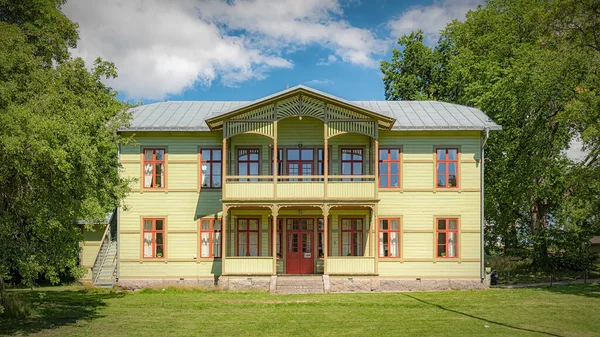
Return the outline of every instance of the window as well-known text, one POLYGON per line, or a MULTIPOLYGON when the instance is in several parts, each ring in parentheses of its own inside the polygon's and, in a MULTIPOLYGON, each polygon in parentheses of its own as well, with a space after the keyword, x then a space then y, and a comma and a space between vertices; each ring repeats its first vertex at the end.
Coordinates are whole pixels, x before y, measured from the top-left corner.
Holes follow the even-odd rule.
MULTIPOLYGON (((287 167, 287 174, 291 176, 308 176, 313 175, 314 155, 314 149, 287 149, 287 155, 286 159, 287 167)), ((298 179, 292 178, 288 181, 298 181, 298 179)), ((302 180, 310 181, 313 179, 300 179, 302 180)))
POLYGON ((221 258, 221 229, 222 223, 221 219, 201 219, 200 222, 201 251, 200 256, 204 258, 210 258, 212 257, 217 258, 221 258))
MULTIPOLYGON (((260 150, 257 148, 244 148, 242 149, 238 149, 238 175, 245 176, 260 175, 260 150)), ((249 181, 246 179, 240 179, 240 181, 249 181)), ((259 181, 255 179, 250 179, 250 181, 259 181)))
POLYGON ((458 257, 458 253, 457 249, 458 245, 457 240, 458 242, 458 219, 437 219, 437 236, 436 234, 437 241, 436 245, 437 247, 437 251, 436 256, 443 258, 453 258, 458 257))
POLYGON ((165 219, 143 219, 143 258, 164 258, 165 250, 164 252, 165 232, 164 234, 165 226, 165 219))
POLYGON ((222 160, 222 155, 221 157, 222 149, 201 149, 201 153, 202 187, 205 188, 221 188, 222 160))
MULTIPOLYGON (((341 159, 341 175, 363 175, 363 149, 357 148, 352 149, 348 148, 343 148, 341 151, 342 156, 341 159)), ((360 181, 360 178, 344 178, 343 181, 360 181)))
MULTIPOLYGON (((326 237, 325 235, 324 228, 324 219, 319 217, 318 221, 318 225, 317 229, 318 233, 318 253, 320 258, 324 257, 324 241, 326 237)), ((331 245, 328 245, 328 255, 330 255, 331 247, 331 245)), ((331 224, 330 220, 328 218, 329 224, 331 224)), ((329 237, 328 235, 327 238, 329 237)))
POLYGON ((277 227, 276 256, 279 259, 283 258, 282 257, 282 240, 283 234, 282 230, 283 224, 283 219, 279 218, 277 220, 277 227))
POLYGON ((400 149, 379 149, 379 188, 396 188, 400 187, 400 149))
POLYGON ((379 257, 400 257, 400 219, 379 219, 379 257))
MULTIPOLYGON (((283 149, 279 148, 278 150, 277 163, 278 175, 280 175, 280 176, 284 174, 283 169, 283 149)), ((272 175, 273 173, 273 151, 271 148, 271 160, 269 164, 269 171, 272 175)))
POLYGON ((165 149, 144 149, 143 151, 144 161, 144 188, 164 188, 166 184, 165 179, 165 149))
POLYGON ((363 256, 363 219, 357 218, 353 218, 351 219, 342 219, 342 241, 341 252, 342 256, 363 256))
POLYGON ((238 225, 237 231, 238 251, 238 256, 259 256, 259 219, 238 219, 237 223, 238 225))
POLYGON ((436 150, 437 154, 436 158, 437 174, 437 187, 442 188, 450 188, 457 187, 457 183, 458 153, 458 149, 439 148, 436 150))

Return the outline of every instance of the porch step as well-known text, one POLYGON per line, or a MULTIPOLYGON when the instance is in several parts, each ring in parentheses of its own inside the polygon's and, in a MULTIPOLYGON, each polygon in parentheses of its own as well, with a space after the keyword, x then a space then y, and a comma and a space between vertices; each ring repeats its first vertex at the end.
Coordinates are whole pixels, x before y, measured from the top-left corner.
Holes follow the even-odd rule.
POLYGON ((320 294, 324 293, 324 285, 322 276, 295 276, 291 277, 287 276, 278 276, 276 281, 275 294, 320 294))

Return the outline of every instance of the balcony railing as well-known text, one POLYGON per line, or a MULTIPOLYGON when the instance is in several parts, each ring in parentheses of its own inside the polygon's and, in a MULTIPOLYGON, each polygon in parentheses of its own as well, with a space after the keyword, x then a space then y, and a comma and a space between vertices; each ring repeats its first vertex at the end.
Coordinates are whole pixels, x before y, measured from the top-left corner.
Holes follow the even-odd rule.
POLYGON ((374 175, 335 175, 326 177, 324 176, 278 176, 276 183, 274 176, 227 176, 225 180, 225 199, 250 199, 254 200, 267 199, 300 199, 304 200, 325 199, 371 199, 375 198, 376 190, 376 180, 374 175))

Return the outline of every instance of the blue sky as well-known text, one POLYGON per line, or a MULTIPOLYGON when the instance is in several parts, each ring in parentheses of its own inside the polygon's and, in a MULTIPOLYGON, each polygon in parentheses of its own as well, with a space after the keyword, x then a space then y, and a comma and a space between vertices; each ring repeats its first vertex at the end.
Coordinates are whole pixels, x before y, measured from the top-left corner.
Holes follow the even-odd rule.
POLYGON ((72 0, 63 7, 65 14, 80 25, 80 42, 72 55, 83 58, 90 65, 96 57, 115 62, 120 77, 107 83, 120 92, 119 99, 147 103, 164 100, 253 100, 298 84, 303 84, 351 100, 383 100, 384 96, 379 63, 383 59, 390 59, 398 37, 415 29, 425 30, 428 44, 434 44, 440 30, 453 18, 463 19, 466 12, 476 7, 480 0, 391 1, 383 0, 233 0, 132 1, 118 0, 102 1, 88 0, 72 0))

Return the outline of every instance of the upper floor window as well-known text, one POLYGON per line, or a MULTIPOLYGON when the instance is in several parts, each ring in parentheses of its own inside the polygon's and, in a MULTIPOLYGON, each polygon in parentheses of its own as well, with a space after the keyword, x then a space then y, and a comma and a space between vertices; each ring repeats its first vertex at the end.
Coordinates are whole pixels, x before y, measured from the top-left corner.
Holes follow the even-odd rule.
POLYGON ((454 148, 440 148, 436 149, 437 153, 436 158, 437 186, 437 187, 442 188, 450 188, 458 186, 458 176, 457 172, 458 168, 458 149, 454 148))
POLYGON ((395 148, 395 149, 389 148, 391 149, 379 149, 379 188, 396 188, 400 187, 400 149, 395 148))
POLYGON ((143 152, 144 183, 144 188, 164 188, 166 184, 165 173, 165 148, 158 148, 156 149, 144 149, 143 152))
POLYGON ((164 258, 165 250, 164 252, 165 238, 165 219, 160 218, 156 219, 143 219, 143 258, 164 258))
MULTIPOLYGON (((283 149, 279 148, 277 152, 277 172, 280 176, 284 174, 283 167, 283 149)), ((273 158, 273 149, 271 149, 271 161, 269 164, 269 171, 272 175, 273 173, 273 164, 272 166, 273 158)))
MULTIPOLYGON (((257 148, 239 148, 238 151, 238 175, 243 176, 249 176, 256 175, 256 176, 260 174, 260 150, 257 148)), ((257 179, 250 179, 250 181, 257 181, 257 179)), ((240 181, 248 181, 245 179, 240 179, 240 181)))
POLYGON ((363 219, 359 218, 347 218, 342 220, 342 235, 341 256, 363 256, 363 219))
POLYGON ((222 160, 222 149, 201 149, 202 188, 221 188, 222 160))
POLYGON ((244 219, 240 218, 237 222, 237 226, 238 256, 259 256, 259 219, 244 219))
MULTIPOLYGON (((359 148, 342 148, 341 153, 341 175, 363 175, 363 149, 359 148)), ((345 178, 342 180, 347 181, 360 180, 360 178, 345 178)))
POLYGON ((453 258, 458 257, 458 219, 443 219, 439 218, 441 219, 437 219, 436 234, 436 243, 437 251, 436 256, 442 258, 453 258))
POLYGON ((379 219, 379 257, 400 257, 400 219, 379 219))
POLYGON ((219 258, 221 257, 221 228, 222 224, 221 219, 200 219, 201 257, 208 258, 212 257, 219 258))
MULTIPOLYGON (((287 155, 286 159, 287 165, 287 174, 291 176, 308 176, 313 175, 314 155, 314 149, 287 149, 287 155)), ((291 178, 290 181, 298 181, 298 179, 291 178)))

